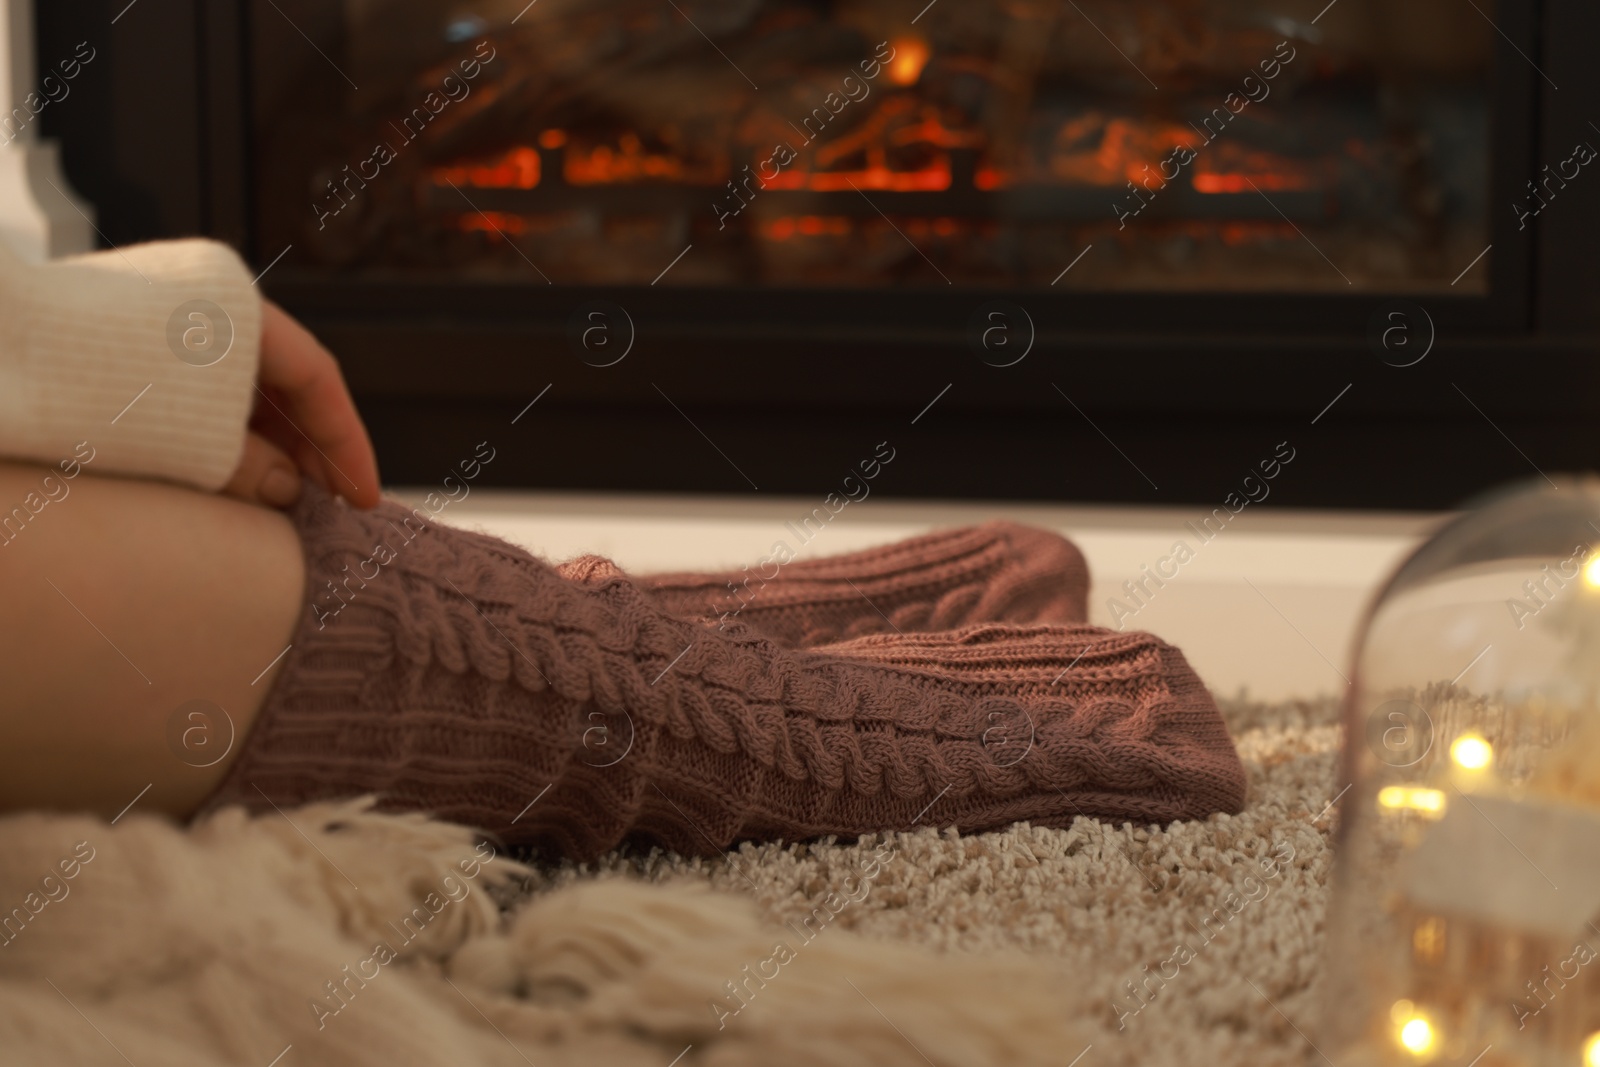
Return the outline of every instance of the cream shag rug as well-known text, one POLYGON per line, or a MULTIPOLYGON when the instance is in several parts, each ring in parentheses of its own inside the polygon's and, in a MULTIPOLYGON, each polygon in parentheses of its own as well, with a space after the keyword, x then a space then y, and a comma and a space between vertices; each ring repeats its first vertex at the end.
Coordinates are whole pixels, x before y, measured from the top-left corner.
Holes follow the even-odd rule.
POLYGON ((845 1067, 1304 1064, 1315 1019, 1339 735, 1333 702, 1266 707, 1230 700, 1223 707, 1251 777, 1247 811, 1161 830, 1116 828, 1081 819, 1068 831, 1025 827, 965 837, 929 829, 839 845, 746 846, 725 861, 617 854, 591 869, 525 870, 458 827, 366 812, 362 803, 324 804, 253 819, 231 809, 186 829, 132 813, 113 826, 91 818, 26 814, 0 819, 0 1061, 26 1063, 393 1067, 429 1064, 845 1067))
MULTIPOLYGON (((1080 1067, 1212 1064, 1269 1067, 1313 1060, 1329 875, 1341 733, 1334 699, 1265 706, 1240 698, 1219 701, 1249 775, 1249 804, 1242 814, 1157 828, 1114 827, 1084 818, 1066 831, 1018 825, 1006 831, 968 836, 926 830, 843 844, 745 846, 728 861, 612 855, 593 868, 544 872, 540 887, 564 885, 596 877, 708 882, 720 890, 754 896, 765 914, 794 930, 796 943, 825 922, 877 941, 925 944, 947 953, 1009 949, 1025 952, 1069 976, 1058 1000, 1060 1009, 1093 1048, 1080 1067), (860 875, 888 845, 893 856, 863 891, 860 875), (839 912, 816 913, 831 892, 839 912)), ((726 994, 721 1001, 730 1012, 742 1002, 726 994)), ((1063 1049, 1062 1067, 1082 1049, 1063 1049)), ((751 984, 748 1003, 756 1004, 762 991, 751 984)))

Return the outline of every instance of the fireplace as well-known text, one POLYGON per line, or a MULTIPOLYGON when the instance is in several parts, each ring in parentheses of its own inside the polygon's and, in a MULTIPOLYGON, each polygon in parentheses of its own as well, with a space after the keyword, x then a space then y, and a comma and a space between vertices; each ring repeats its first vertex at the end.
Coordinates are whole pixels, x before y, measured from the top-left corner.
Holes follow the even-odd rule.
POLYGON ((325 58, 296 43, 296 26, 329 23, 326 3, 280 0, 257 13, 259 231, 263 246, 296 248, 285 269, 342 280, 463 278, 572 286, 956 288, 1123 292, 1488 293, 1493 252, 1460 275, 1490 243, 1494 18, 1462 18, 1456 0, 1391 5, 1345 0, 1346 12, 1291 17, 1278 2, 1023 0, 1001 5, 932 4, 919 14, 897 0, 721 2, 701 0, 509 0, 471 12, 439 0, 334 4, 325 58))
MULTIPOLYGON (((1585 256, 1600 227, 1579 144, 1600 144, 1580 107, 1599 81, 1578 47, 1600 20, 1574 0, 1516 4, 1483 0, 1012 0, 1004 4, 879 0, 263 0, 242 6, 197 0, 117 19, 102 101, 59 116, 69 174, 100 208, 111 241, 202 230, 235 241, 264 269, 263 288, 312 323, 340 354, 394 481, 427 481, 437 460, 496 431, 507 437, 502 483, 560 488, 811 492, 862 449, 889 438, 907 459, 885 493, 1214 504, 1229 488, 1214 472, 1293 439, 1303 459, 1278 499, 1312 505, 1447 504, 1493 480, 1593 462, 1594 343, 1600 329, 1585 256), (117 106, 117 94, 153 90, 179 102, 157 116, 117 106), (157 126, 181 159, 128 147, 157 126)), ((77 30, 67 17, 41 9, 41 54, 77 30)))

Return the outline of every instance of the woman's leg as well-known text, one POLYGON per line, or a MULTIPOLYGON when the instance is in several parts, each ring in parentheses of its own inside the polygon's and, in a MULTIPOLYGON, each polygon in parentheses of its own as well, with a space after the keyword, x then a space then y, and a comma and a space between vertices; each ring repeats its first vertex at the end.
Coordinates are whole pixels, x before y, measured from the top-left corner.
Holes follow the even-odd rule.
POLYGON ((114 817, 139 795, 137 809, 188 815, 223 777, 272 682, 304 598, 303 560, 290 520, 275 512, 174 486, 81 474, 69 480, 58 470, 0 462, 0 701, 0 811, 28 808, 87 810, 114 817))
POLYGON ((823 654, 782 649, 753 632, 727 633, 666 613, 651 596, 617 575, 574 581, 505 542, 443 527, 392 503, 359 513, 311 486, 291 517, 177 488, 0 465, 0 678, 0 809, 49 806, 116 814, 131 803, 176 814, 230 802, 260 809, 376 792, 386 810, 425 811, 501 834, 510 843, 549 844, 573 856, 594 856, 634 832, 686 852, 716 851, 739 839, 851 834, 931 823, 983 830, 1021 819, 1059 826, 1082 814, 1158 822, 1240 808, 1244 773, 1213 703, 1180 655, 1149 636, 1083 627, 985 625, 947 634, 866 637, 823 654))
POLYGON ((421 811, 497 834, 508 844, 546 847, 574 858, 592 858, 633 834, 682 852, 716 852, 743 838, 799 840, 934 825, 989 830, 1021 819, 1062 826, 1081 814, 1156 823, 1240 809, 1244 774, 1214 703, 1179 653, 1149 635, 1075 626, 984 624, 946 633, 877 635, 816 651, 785 649, 746 626, 726 631, 669 613, 647 592, 610 567, 574 576, 493 537, 441 526, 428 513, 387 502, 361 513, 310 485, 292 515, 307 565, 307 601, 279 676, 231 770, 205 806, 239 804, 260 810, 372 793, 384 811, 421 811))
POLYGON ((952 629, 983 622, 1079 624, 1087 620, 1088 567, 1080 551, 1068 540, 1052 532, 1009 522, 991 522, 978 526, 945 530, 850 554, 789 562, 787 543, 779 542, 773 555, 740 572, 652 574, 632 577, 671 613, 717 620, 720 629, 735 621, 749 625, 786 647, 813 647, 875 633, 911 633, 952 629))

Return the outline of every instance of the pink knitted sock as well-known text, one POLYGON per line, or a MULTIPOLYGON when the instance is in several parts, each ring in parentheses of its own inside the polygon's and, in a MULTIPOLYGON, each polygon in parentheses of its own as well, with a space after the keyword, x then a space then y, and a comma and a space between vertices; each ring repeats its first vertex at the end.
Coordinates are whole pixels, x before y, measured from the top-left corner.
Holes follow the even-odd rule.
POLYGON ((576 581, 503 541, 418 521, 394 503, 363 514, 309 485, 294 514, 308 561, 308 607, 277 680, 211 806, 236 803, 259 809, 372 792, 384 810, 422 810, 523 843, 587 859, 633 836, 688 853, 712 853, 745 838, 800 839, 935 825, 985 831, 1022 819, 1062 827, 1080 814, 1157 823, 1241 809, 1243 770, 1212 701, 1179 653, 1151 636, 1084 626, 977 625, 951 634, 867 636, 820 651, 786 650, 745 626, 726 631, 670 615, 653 597, 622 576, 576 581))
MULTIPOLYGON (((717 620, 722 625, 737 619, 787 647, 810 647, 871 633, 945 630, 987 621, 1073 623, 1087 620, 1088 569, 1080 551, 1071 542, 1052 532, 999 520, 978 526, 936 532, 856 553, 787 563, 772 561, 727 574, 681 573, 636 576, 632 579, 673 614, 717 620)), ((562 567, 575 576, 590 573, 598 557, 587 557, 562 567)))

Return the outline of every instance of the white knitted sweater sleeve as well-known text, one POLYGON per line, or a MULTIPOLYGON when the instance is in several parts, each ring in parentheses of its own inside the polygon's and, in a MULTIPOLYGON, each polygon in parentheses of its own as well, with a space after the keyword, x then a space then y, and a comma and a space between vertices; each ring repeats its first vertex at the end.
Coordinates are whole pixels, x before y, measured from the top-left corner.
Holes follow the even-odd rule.
POLYGON ((223 486, 237 467, 253 402, 261 329, 261 303, 244 262, 224 244, 192 239, 138 245, 29 265, 0 243, 0 456, 54 464, 91 453, 93 470, 168 479, 212 491, 223 486))

